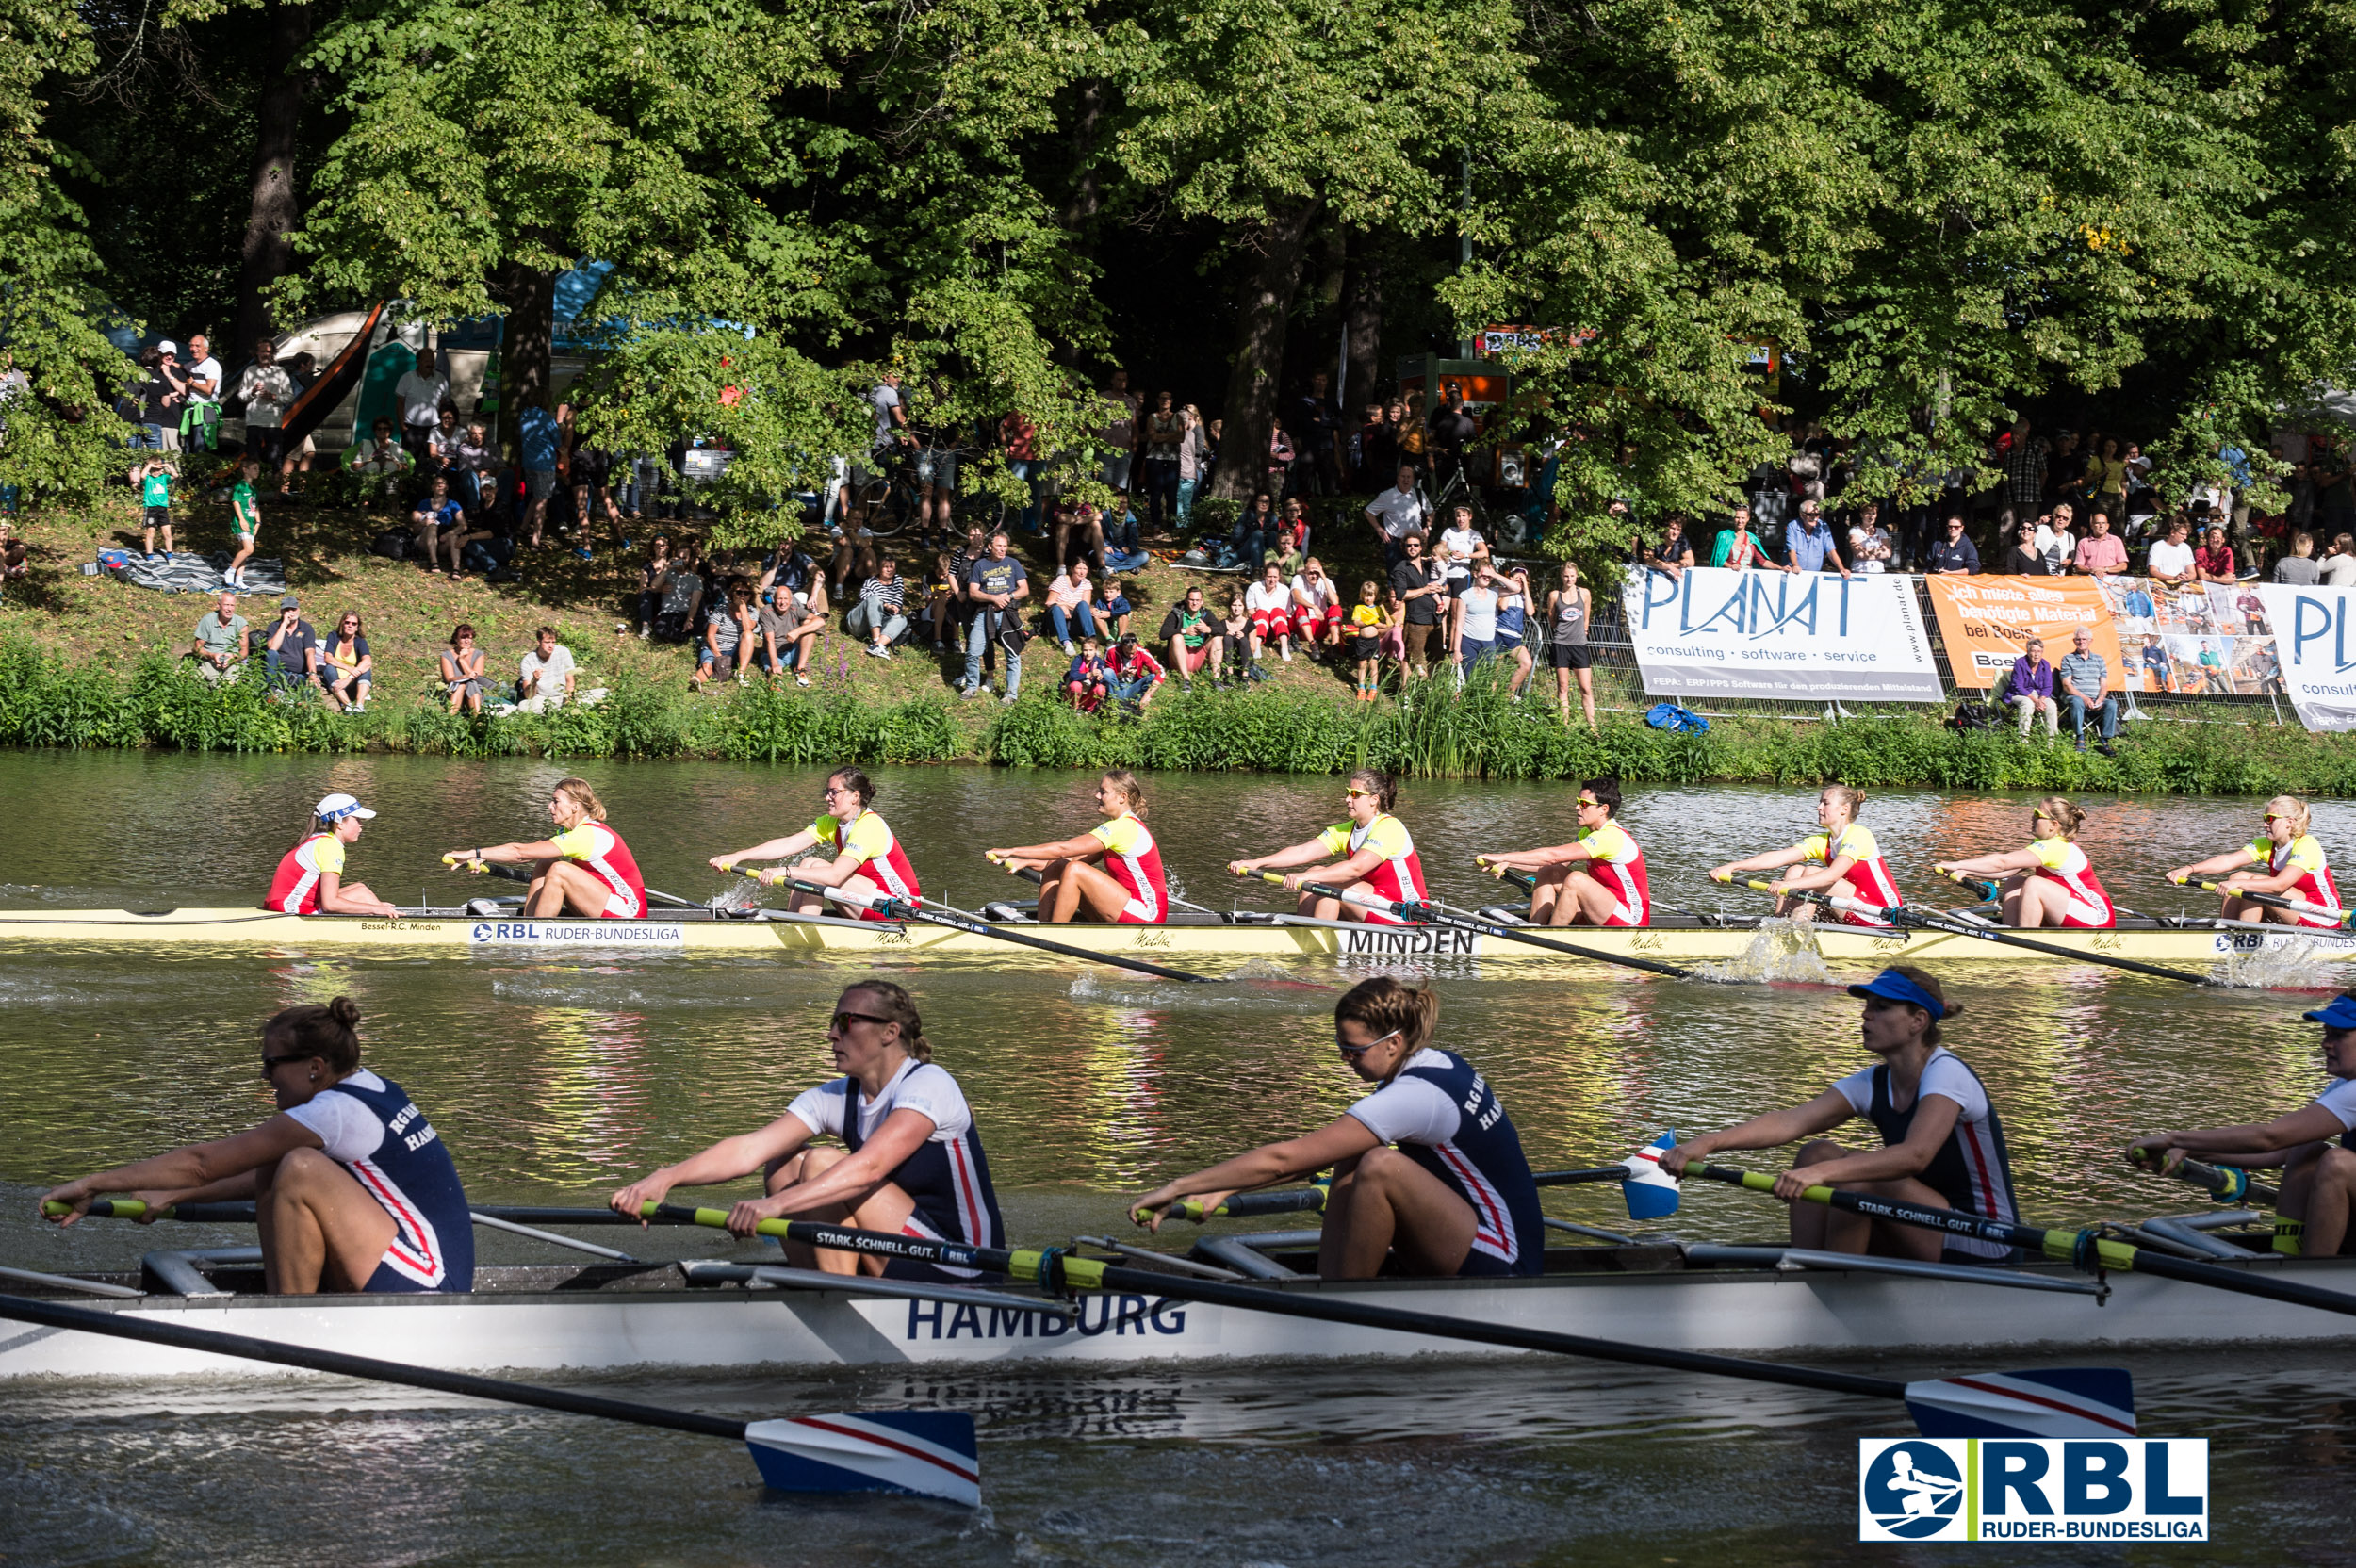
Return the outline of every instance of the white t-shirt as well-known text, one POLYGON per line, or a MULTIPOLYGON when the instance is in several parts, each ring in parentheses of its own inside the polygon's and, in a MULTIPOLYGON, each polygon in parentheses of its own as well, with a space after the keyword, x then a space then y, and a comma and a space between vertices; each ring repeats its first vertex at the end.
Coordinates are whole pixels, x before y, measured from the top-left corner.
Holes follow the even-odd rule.
POLYGON ((1466 641, 1488 642, 1495 640, 1497 633, 1497 616, 1500 596, 1494 587, 1485 590, 1476 585, 1464 588, 1456 596, 1463 609, 1460 635, 1466 641))
POLYGON ((2193 562, 2193 551, 2189 544, 2177 544, 2166 538, 2151 545, 2148 560, 2149 570, 2153 575, 2178 576, 2189 571, 2193 562))
POLYGON ((2340 554, 2331 557, 2322 564, 2320 570, 2322 581, 2336 587, 2356 586, 2356 555, 2340 554))
MULTIPOLYGON (((895 1109, 912 1109, 933 1121, 935 1130, 927 1141, 951 1142, 962 1138, 973 1123, 970 1108, 954 1078, 937 1064, 908 1061, 874 1100, 860 1104, 859 1114, 861 1142, 871 1137, 895 1109)), ((845 1127, 848 1102, 858 1086, 846 1077, 806 1090, 789 1109, 817 1135, 842 1137, 845 1127)))
POLYGON ((430 376, 421 375, 414 369, 401 377, 395 386, 396 395, 401 405, 403 424, 413 429, 435 426, 438 422, 440 407, 450 398, 450 383, 447 376, 437 372, 430 376))
POLYGON ((523 656, 520 667, 522 678, 528 685, 535 675, 541 678, 534 691, 536 694, 560 694, 564 690, 565 678, 573 673, 575 666, 574 657, 570 648, 560 643, 544 662, 536 646, 523 656))
MULTIPOLYGON (((371 1156, 381 1145, 386 1131, 383 1119, 357 1099, 340 1092, 338 1087, 321 1091, 303 1104, 290 1108, 286 1114, 319 1136, 328 1157, 346 1165, 371 1156)), ((378 1093, 386 1087, 384 1079, 363 1068, 340 1081, 360 1089, 378 1093)))
POLYGON ((1304 574, 1296 574, 1291 580, 1289 590, 1302 603, 1313 610, 1321 611, 1339 606, 1337 590, 1331 577, 1320 577, 1313 587, 1304 574))
POLYGON ((2336 1081, 2311 1103, 2330 1111, 2341 1123, 2344 1129, 2356 1130, 2356 1079, 2341 1079, 2336 1081))
POLYGON ((1288 611, 1292 604, 1290 590, 1282 584, 1270 588, 1262 580, 1249 585, 1245 592, 1245 605, 1248 612, 1272 612, 1288 611))
POLYGON ((246 404, 245 420, 249 429, 275 428, 283 422, 286 406, 293 400, 295 390, 291 377, 284 368, 274 364, 267 368, 255 363, 247 367, 241 374, 237 392, 246 404))
POLYGON ((209 356, 188 367, 182 377, 188 386, 188 399, 191 404, 211 404, 221 402, 222 396, 221 381, 223 373, 219 361, 209 356), (208 384, 212 389, 208 392, 199 390, 199 382, 208 384))
MULTIPOLYGON (((1960 1107, 1958 1125, 1976 1125, 1987 1121, 1990 1106, 1983 1086, 1960 1060, 1942 1047, 1934 1050, 1918 1086, 1916 1102, 1932 1094, 1947 1097, 1960 1107)), ((1842 1078, 1835 1086, 1860 1117, 1868 1112, 1872 1103, 1873 1069, 1868 1069, 1842 1078)))
POLYGON ((1361 1121, 1383 1144, 1415 1143, 1434 1147, 1452 1142, 1461 1125, 1459 1103, 1429 1079, 1405 1077, 1408 1069, 1425 1068, 1446 1070, 1450 1065, 1445 1054, 1426 1047, 1413 1054, 1391 1083, 1362 1098, 1348 1108, 1347 1114, 1361 1121))
POLYGON ((1442 531, 1441 539, 1448 547, 1455 562, 1467 563, 1472 561, 1481 542, 1481 536, 1476 530, 1449 528, 1442 531))
POLYGON ((878 384, 868 397, 875 413, 874 449, 880 450, 893 440, 895 429, 892 412, 903 405, 898 389, 888 384, 878 384))
POLYGON ((1401 490, 1395 487, 1376 496, 1366 510, 1376 515, 1386 537, 1394 541, 1424 530, 1426 511, 1420 493, 1401 490))

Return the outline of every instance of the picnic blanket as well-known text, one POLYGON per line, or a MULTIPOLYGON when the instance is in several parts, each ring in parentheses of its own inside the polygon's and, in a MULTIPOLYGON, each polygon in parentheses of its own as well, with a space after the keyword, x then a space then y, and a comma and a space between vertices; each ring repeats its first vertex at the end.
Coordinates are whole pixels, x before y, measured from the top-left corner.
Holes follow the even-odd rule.
MULTIPOLYGON (((213 595, 223 591, 221 577, 231 559, 230 553, 222 550, 202 557, 183 550, 169 564, 160 554, 151 561, 131 552, 126 565, 113 575, 134 586, 162 592, 213 595)), ((245 586, 227 590, 246 596, 277 597, 288 591, 283 561, 258 557, 249 560, 242 570, 245 586)))

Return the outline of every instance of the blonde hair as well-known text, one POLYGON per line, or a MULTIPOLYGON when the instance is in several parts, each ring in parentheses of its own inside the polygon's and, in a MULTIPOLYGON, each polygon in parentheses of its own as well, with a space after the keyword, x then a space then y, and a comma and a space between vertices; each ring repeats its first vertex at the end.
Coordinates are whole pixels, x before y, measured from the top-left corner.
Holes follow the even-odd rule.
POLYGON ((2311 825, 2311 813, 2305 803, 2295 797, 2281 795, 2266 802, 2265 809, 2269 813, 2279 813, 2290 825, 2293 839, 2307 835, 2311 825))
POLYGON ((2035 809, 2045 816, 2060 832, 2060 836, 2066 841, 2072 840, 2085 820, 2085 812, 2065 796, 2053 795, 2043 798, 2037 803, 2035 809))
POLYGON ((1402 1063, 1430 1041, 1435 1031, 1439 1009, 1438 997, 1427 987, 1411 987, 1389 975, 1379 975, 1361 982, 1336 1001, 1333 1016, 1337 1026, 1346 1020, 1357 1021, 1379 1038, 1399 1033, 1405 1047, 1400 1058, 1402 1063))
POLYGON ((899 1042, 912 1059, 920 1063, 929 1063, 933 1060, 931 1044, 923 1034, 921 1017, 908 992, 898 984, 886 980, 872 980, 846 987, 841 995, 863 994, 875 1000, 875 1015, 900 1028, 899 1042))
POLYGON ((590 819, 601 822, 607 821, 607 809, 588 781, 577 776, 567 776, 558 781, 553 787, 553 792, 566 795, 579 805, 590 819))
POLYGON ((1142 786, 1132 771, 1125 769, 1114 769, 1102 774, 1102 781, 1113 787, 1124 799, 1128 812, 1141 820, 1147 815, 1147 806, 1142 786))
POLYGON ((1824 785, 1819 795, 1831 795, 1840 799, 1853 822, 1857 819, 1867 798, 1866 793, 1862 789, 1841 783, 1833 783, 1824 785))

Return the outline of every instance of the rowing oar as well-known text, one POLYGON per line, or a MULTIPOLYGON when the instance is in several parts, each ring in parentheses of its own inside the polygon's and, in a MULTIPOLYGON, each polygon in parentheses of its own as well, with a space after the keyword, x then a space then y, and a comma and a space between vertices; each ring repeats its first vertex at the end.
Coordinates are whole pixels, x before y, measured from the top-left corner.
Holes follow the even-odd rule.
POLYGON ((2278 1187, 2254 1178, 2249 1170, 2236 1167, 2212 1165, 2185 1158, 2171 1166, 2163 1163, 2156 1166, 2138 1156, 2132 1145, 2126 1152, 2126 1162, 2139 1169, 2188 1183, 2208 1191, 2217 1203, 2237 1203, 2246 1199, 2272 1206, 2281 1197, 2278 1187))
MULTIPOLYGON (((577 1211, 527 1208, 474 1208, 469 1213, 473 1223, 624 1264, 638 1265, 645 1261, 615 1250, 535 1228, 535 1223, 578 1223, 577 1211)), ((138 1220, 149 1218, 188 1223, 249 1224, 256 1222, 256 1205, 251 1200, 163 1206, 151 1216, 146 1201, 133 1199, 97 1199, 85 1211, 89 1217, 138 1220)), ((68 1214, 71 1206, 53 1200, 42 1204, 43 1215, 55 1217, 68 1214)))
MULTIPOLYGON (((1857 913, 1895 927, 1908 927, 1964 937, 2202 987, 2220 987, 2226 983, 2190 972, 2048 943, 2017 935, 2011 931, 1923 912, 1903 906, 1885 906, 1810 890, 1786 889, 1782 895, 1805 899, 1841 912, 1857 913)), ((1740 886, 1773 895, 1776 890, 1772 884, 1755 878, 1741 880, 1740 886)), ((1966 880, 1966 887, 1982 886, 1966 880)))
MULTIPOLYGON (((2089 1271, 2137 1272, 2338 1314, 2356 1315, 2356 1294, 2335 1291, 2174 1256, 2106 1238, 2094 1230, 2049 1230, 1816 1184, 1802 1192, 1805 1200, 1859 1215, 2024 1250, 2089 1271)), ((1688 1166, 1684 1173, 1760 1192, 1772 1191, 1774 1176, 1726 1168, 1688 1166)))
MULTIPOLYGON (((442 861, 453 869, 462 864, 477 874, 486 874, 510 880, 529 884, 533 878, 533 874, 526 868, 502 862, 481 860, 462 861, 446 855, 442 861)), ((696 903, 648 887, 646 890, 648 902, 670 907, 697 911, 708 911, 710 905, 696 903)))
MULTIPOLYGON (((995 857, 987 857, 992 863, 1036 885, 1043 885, 1044 874, 1034 868, 1014 866, 995 857)), ((1180 907, 1223 920, 1228 918, 1220 912, 1169 893, 1165 890, 1165 896, 1172 906, 1180 907)))
MULTIPOLYGON (((975 1247, 800 1220, 764 1219, 755 1233, 816 1247, 1005 1274, 1060 1297, 1077 1291, 1115 1291, 1424 1336, 1728 1377, 1903 1402, 1927 1437, 2004 1435, 2049 1437, 2133 1435, 2135 1418, 2131 1381, 2124 1371, 2097 1370, 2011 1374, 2004 1381, 2055 1380, 2032 1402, 2017 1401, 1989 1375, 1910 1383, 1828 1369, 1660 1348, 1462 1318, 1257 1285, 1188 1278, 1074 1256, 1062 1248, 1026 1250, 975 1247)), ((646 1218, 725 1228, 728 1211, 647 1203, 641 1210, 646 1218)), ((845 1279, 843 1289, 857 1292, 857 1279, 845 1279)))
POLYGON ((978 1458, 973 1417, 964 1412, 864 1412, 746 1422, 230 1333, 161 1321, 148 1313, 106 1311, 0 1294, 0 1318, 342 1376, 744 1442, 766 1485, 787 1492, 911 1492, 978 1507, 978 1458))
MULTIPOLYGON (((1534 892, 1537 886, 1536 877, 1499 866, 1477 855, 1474 858, 1477 869, 1526 892, 1534 892)), ((1679 914, 1693 915, 1693 911, 1648 893, 1647 902, 1651 907, 1679 914)))
MULTIPOLYGON (((1162 978, 1192 983, 1215 983, 1214 978, 1113 954, 1096 953, 985 922, 960 912, 951 912, 933 901, 920 898, 912 901, 883 894, 863 895, 790 876, 783 883, 792 889, 859 909, 870 910, 894 922, 919 922, 1018 944, 1080 960, 1115 966, 1162 978)), ((758 873, 740 870, 738 874, 760 880, 758 873)))
POLYGON ((2292 895, 2263 892, 2245 888, 2228 886, 2198 878, 2170 878, 2179 886, 2189 885, 2210 891, 2266 906, 2328 920, 2336 927, 2346 929, 2356 918, 2356 910, 2332 910, 2292 895))
MULTIPOLYGON (((1216 1217, 1250 1217, 1286 1212, 1324 1212, 1331 1184, 1322 1180, 1305 1188, 1278 1188, 1234 1193, 1215 1208, 1205 1209, 1200 1199, 1187 1199, 1172 1204, 1167 1212, 1170 1217, 1198 1222, 1216 1217)), ((1631 1173, 1625 1165, 1603 1168, 1532 1173, 1535 1185, 1543 1187, 1597 1183, 1627 1183, 1631 1173)))
MULTIPOLYGON (((1301 889, 1313 894, 1395 915, 1401 920, 1463 930, 1553 951, 1604 964, 1633 969, 1675 978, 1693 978, 1697 972, 1691 969, 1612 953, 1536 936, 1518 928, 1497 924, 1425 901, 1394 901, 1318 883, 1303 882, 1301 889)), ((1265 870, 1238 874, 1281 886, 1284 879, 1281 874, 1265 870)))

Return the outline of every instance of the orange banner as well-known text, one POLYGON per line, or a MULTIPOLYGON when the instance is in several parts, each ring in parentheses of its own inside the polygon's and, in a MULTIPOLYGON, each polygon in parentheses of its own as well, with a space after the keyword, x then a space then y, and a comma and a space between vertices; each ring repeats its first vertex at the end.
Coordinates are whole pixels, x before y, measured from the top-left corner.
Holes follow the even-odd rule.
POLYGON ((1955 681, 1960 687, 1988 689, 2000 684, 2032 636, 2044 639, 2044 658, 2056 666, 2072 649, 2072 635, 2081 625, 2092 629, 2094 652, 2107 661, 2107 690, 2124 691, 2126 674, 2113 616, 2093 578, 1938 575, 1925 578, 1955 681))

